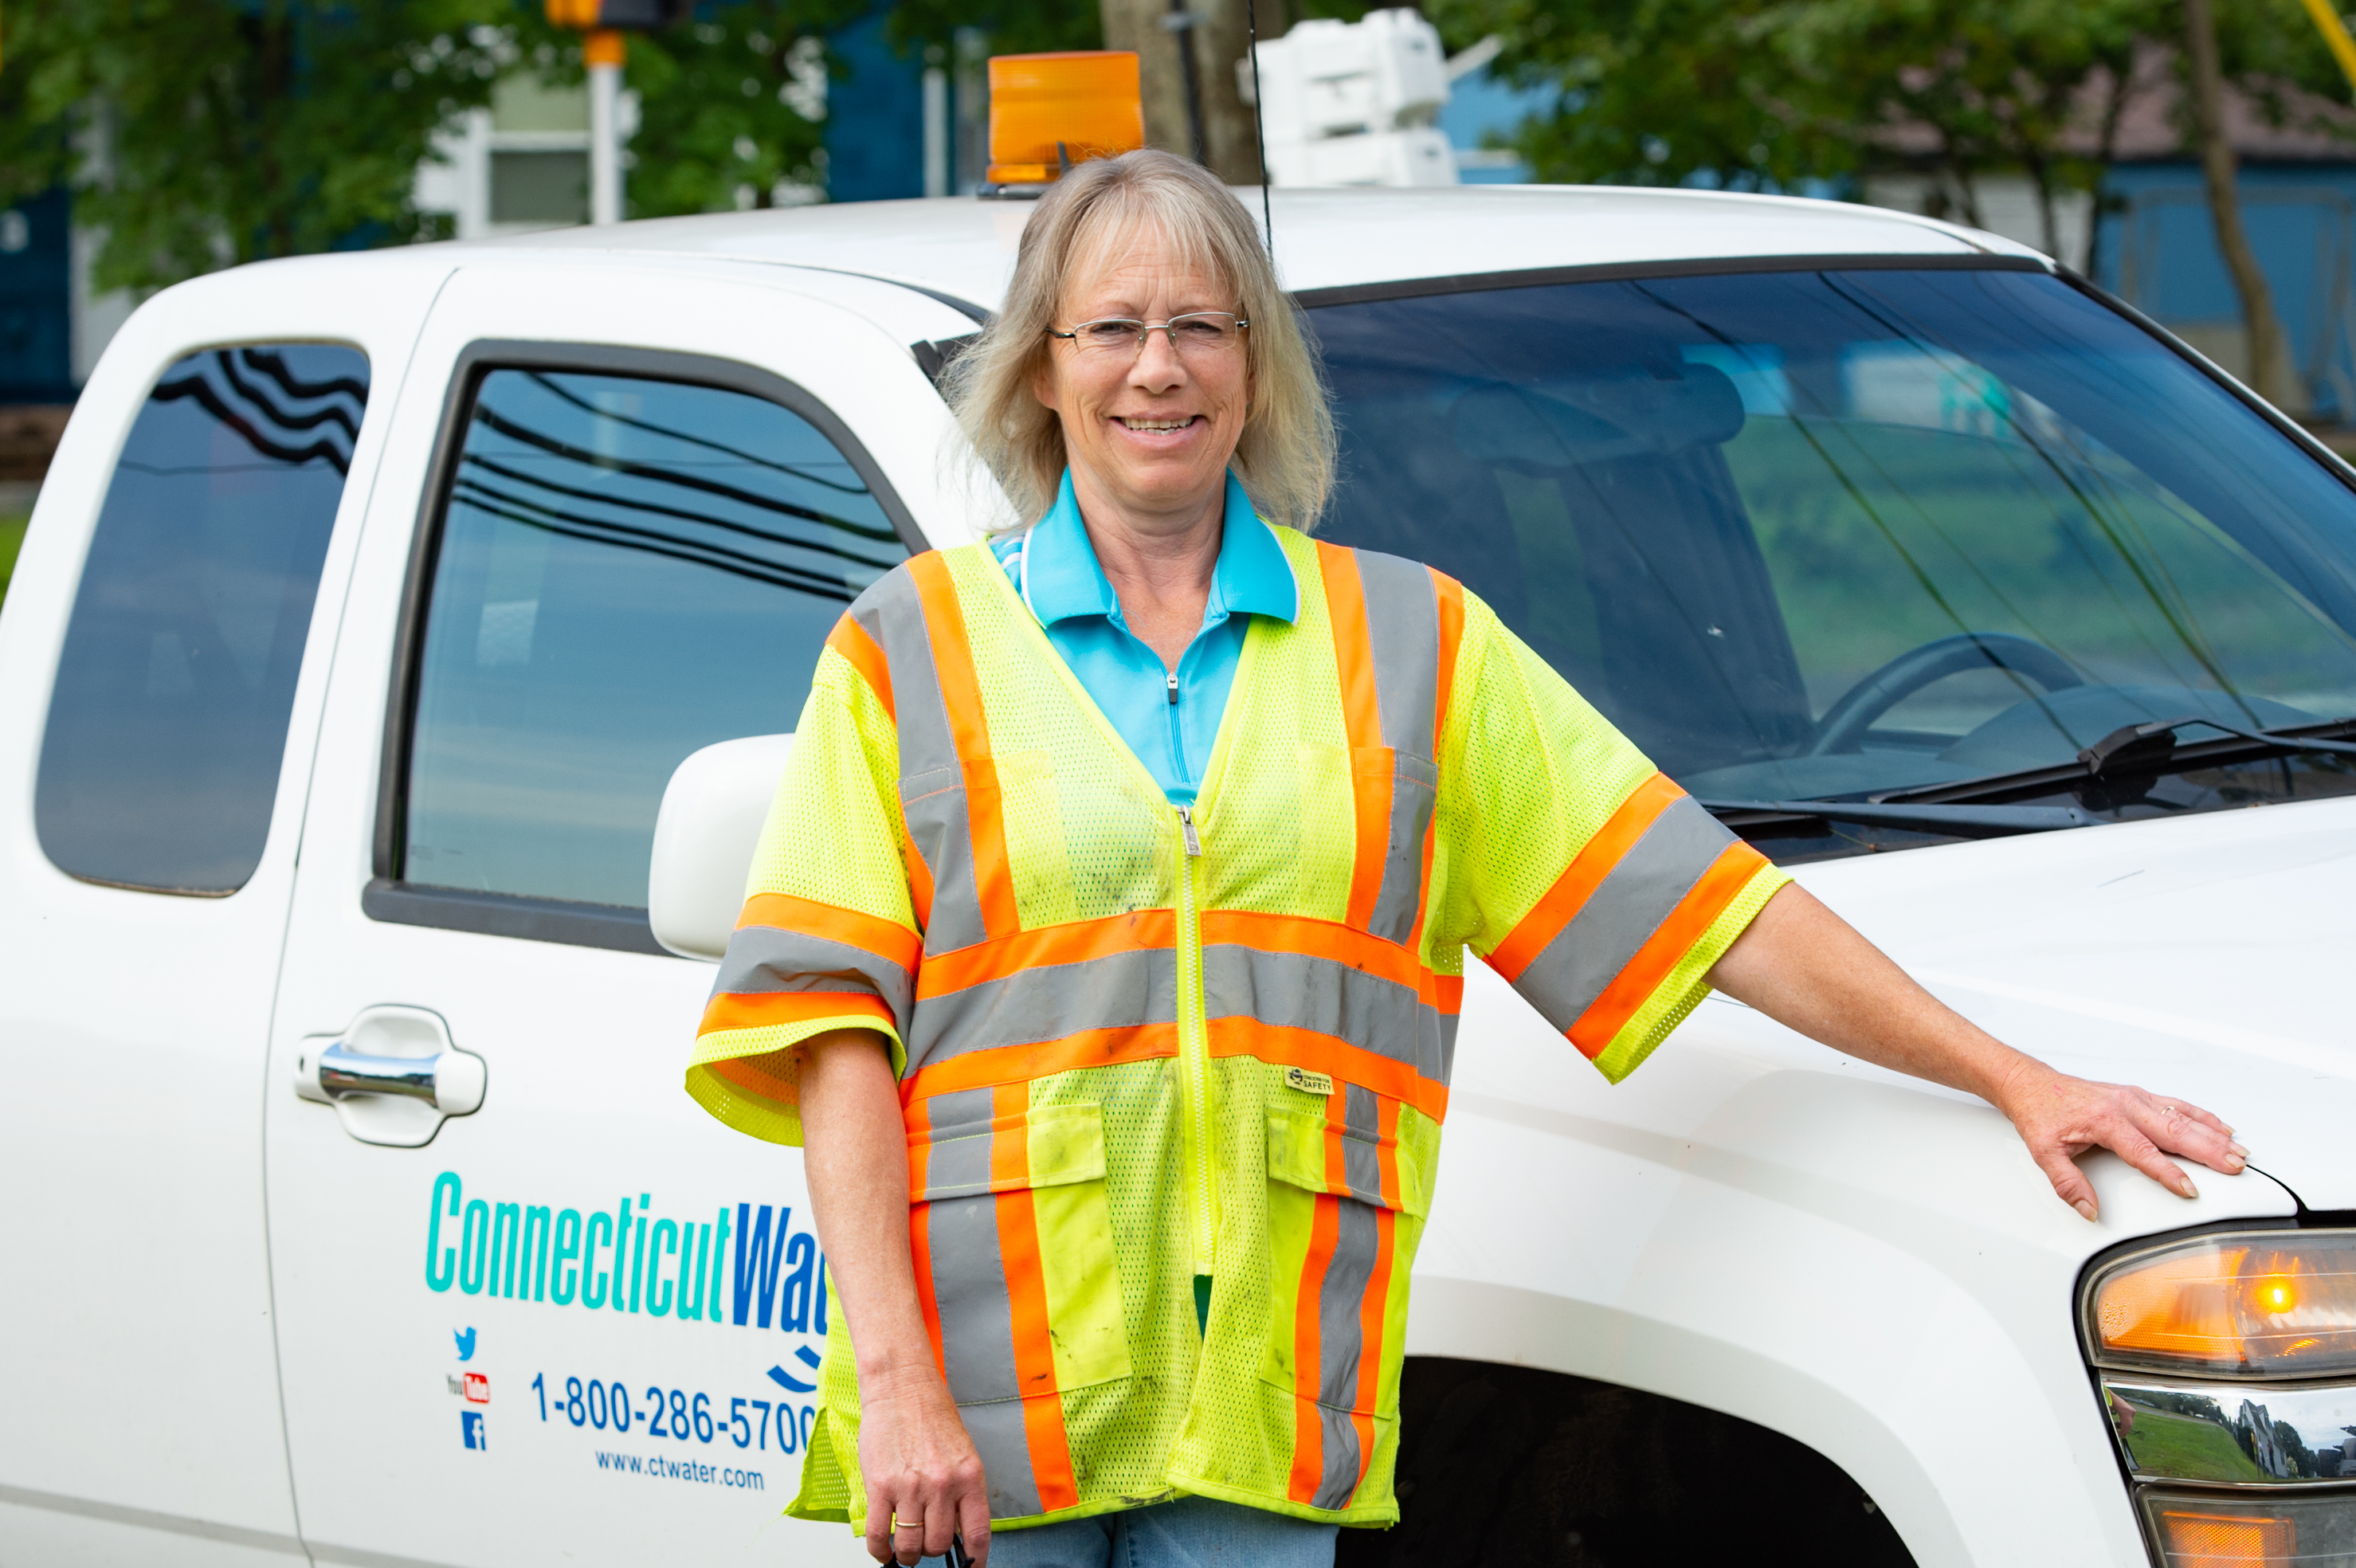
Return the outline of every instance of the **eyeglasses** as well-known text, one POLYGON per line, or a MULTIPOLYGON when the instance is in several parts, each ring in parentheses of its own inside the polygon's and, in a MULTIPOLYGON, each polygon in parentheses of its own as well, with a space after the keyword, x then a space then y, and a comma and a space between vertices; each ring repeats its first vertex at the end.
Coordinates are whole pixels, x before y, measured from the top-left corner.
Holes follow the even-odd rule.
POLYGON ((1107 318, 1079 323, 1068 331, 1049 330, 1050 337, 1069 340, 1083 353, 1134 357, 1140 353, 1151 332, 1166 332, 1173 349, 1182 357, 1207 359, 1233 349, 1240 341, 1250 322, 1227 312, 1199 312, 1174 317, 1164 322, 1150 322, 1130 318, 1107 318))

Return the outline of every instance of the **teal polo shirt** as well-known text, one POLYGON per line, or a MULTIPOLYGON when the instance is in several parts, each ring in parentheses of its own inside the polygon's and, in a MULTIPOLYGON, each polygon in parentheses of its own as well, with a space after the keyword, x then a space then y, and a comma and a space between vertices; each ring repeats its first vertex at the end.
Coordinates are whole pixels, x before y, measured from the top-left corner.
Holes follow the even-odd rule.
POLYGON ((1230 471, 1226 480, 1222 538, 1203 621, 1174 671, 1125 625, 1119 602, 1099 563, 1083 521, 1067 468, 1052 510, 1026 532, 994 542, 993 550, 1059 655, 1173 804, 1193 804, 1209 759, 1253 614, 1292 622, 1298 614, 1299 589, 1289 560, 1269 525, 1257 518, 1242 485, 1230 471))

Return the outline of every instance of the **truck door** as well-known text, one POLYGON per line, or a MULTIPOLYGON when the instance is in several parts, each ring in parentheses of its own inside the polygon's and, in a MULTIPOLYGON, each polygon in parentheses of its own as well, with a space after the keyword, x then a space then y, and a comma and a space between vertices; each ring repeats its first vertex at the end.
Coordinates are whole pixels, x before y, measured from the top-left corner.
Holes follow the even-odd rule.
POLYGON ((444 1563, 866 1561, 846 1527, 785 1520, 814 1412, 826 1284, 797 1154, 728 1132, 683 1093, 684 1061, 714 970, 659 950, 645 916, 650 838, 665 781, 688 753, 721 739, 792 730, 822 640, 849 601, 919 541, 898 498, 933 462, 947 417, 902 343, 841 310, 776 288, 564 267, 465 270, 439 299, 400 410, 342 642, 282 983, 268 1091, 270 1224, 294 1484, 305 1544, 323 1557, 444 1563), (853 430, 900 442, 891 473, 853 430), (623 341, 580 342, 585 321, 623 341))
POLYGON ((276 1381, 261 1166, 264 1056, 326 669, 388 402, 437 275, 415 262, 378 274, 366 323, 304 263, 187 285, 141 311, 109 348, 59 451, 0 622, 0 946, 1 1180, 12 1196, 0 1327, 15 1421, 0 1425, 0 1559, 12 1563, 284 1563, 297 1548, 276 1381))

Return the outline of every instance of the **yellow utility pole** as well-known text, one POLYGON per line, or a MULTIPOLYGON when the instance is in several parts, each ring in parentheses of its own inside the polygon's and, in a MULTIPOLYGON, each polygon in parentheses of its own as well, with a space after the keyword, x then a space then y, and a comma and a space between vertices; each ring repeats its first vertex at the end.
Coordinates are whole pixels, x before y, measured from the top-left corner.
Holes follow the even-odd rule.
POLYGON ((2344 74, 2349 80, 2352 90, 2356 90, 2356 39, 2352 39, 2345 23, 2328 0, 2303 0, 2308 11, 2344 74))

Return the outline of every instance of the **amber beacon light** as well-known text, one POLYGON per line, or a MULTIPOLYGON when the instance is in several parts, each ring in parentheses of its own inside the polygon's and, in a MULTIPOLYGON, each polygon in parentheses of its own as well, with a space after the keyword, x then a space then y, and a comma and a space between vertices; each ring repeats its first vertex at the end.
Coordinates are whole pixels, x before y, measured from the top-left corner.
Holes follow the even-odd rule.
POLYGON ((992 57, 989 61, 991 162, 987 175, 990 194, 1034 195, 1073 164, 1137 150, 1144 145, 1138 55, 1130 51, 1071 51, 992 57))

